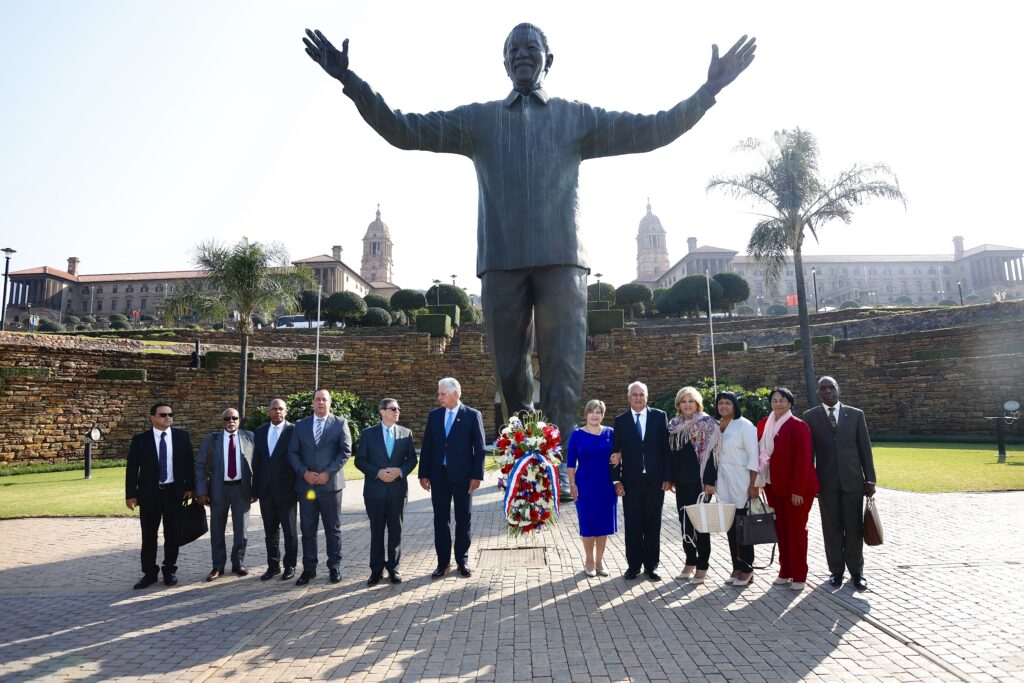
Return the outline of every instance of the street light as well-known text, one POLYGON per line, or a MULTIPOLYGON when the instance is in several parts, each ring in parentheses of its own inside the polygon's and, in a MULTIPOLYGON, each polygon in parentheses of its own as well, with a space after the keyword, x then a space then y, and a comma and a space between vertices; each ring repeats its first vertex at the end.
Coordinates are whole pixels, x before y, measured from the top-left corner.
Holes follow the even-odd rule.
POLYGON ((814 292, 814 296, 815 312, 818 313, 819 311, 817 292, 816 279, 816 267, 812 266, 811 270, 812 274, 812 284, 814 292))
POLYGON ((598 302, 602 301, 601 300, 601 289, 600 285, 601 283, 600 279, 604 275, 600 273, 595 273, 595 277, 597 282, 598 302))
POLYGON ((5 330, 5 321, 7 302, 7 296, 9 265, 12 254, 16 253, 16 249, 8 248, 1 249, 5 255, 5 268, 4 273, 3 296, 0 300, 0 331, 5 330))
POLYGON ((964 301, 962 291, 962 286, 961 281, 957 281, 957 284, 960 301, 960 305, 962 306, 964 305, 964 301))
POLYGON ((436 294, 436 305, 440 306, 440 288, 441 280, 435 279, 432 281, 435 286, 436 294))
POLYGON ((877 306, 877 292, 873 291, 868 291, 867 294, 869 298, 869 302, 872 297, 874 297, 874 301, 876 306, 877 306))
POLYGON ((453 287, 456 286, 456 279, 457 275, 455 274, 450 275, 450 276, 452 280, 452 285, 453 287))

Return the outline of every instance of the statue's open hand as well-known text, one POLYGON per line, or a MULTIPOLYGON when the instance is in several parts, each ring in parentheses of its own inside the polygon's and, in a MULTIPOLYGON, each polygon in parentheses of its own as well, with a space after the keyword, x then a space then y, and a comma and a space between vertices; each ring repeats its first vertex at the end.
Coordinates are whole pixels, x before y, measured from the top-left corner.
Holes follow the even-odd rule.
POLYGON ((712 46, 712 58, 708 70, 707 87, 716 95, 726 86, 732 82, 741 72, 747 68, 754 59, 756 47, 756 38, 749 38, 745 35, 738 40, 726 54, 720 57, 717 44, 712 46))
POLYGON ((344 39, 341 51, 337 50, 333 45, 319 30, 313 31, 306 29, 306 36, 302 39, 306 47, 305 50, 312 60, 316 62, 331 76, 340 80, 348 70, 349 63, 348 54, 348 39, 344 39))

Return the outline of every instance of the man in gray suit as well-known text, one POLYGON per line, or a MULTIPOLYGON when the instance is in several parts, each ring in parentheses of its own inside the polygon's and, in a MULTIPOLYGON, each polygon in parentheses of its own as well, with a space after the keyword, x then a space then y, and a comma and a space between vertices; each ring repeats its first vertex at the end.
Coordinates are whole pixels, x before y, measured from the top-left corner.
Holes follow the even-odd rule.
POLYGON ((833 587, 841 586, 845 567, 850 571, 853 584, 859 590, 867 590, 867 583, 863 573, 863 497, 875 495, 875 473, 870 439, 863 411, 838 402, 840 391, 836 380, 829 376, 823 376, 818 383, 817 394, 822 404, 804 413, 803 418, 811 430, 814 461, 820 483, 819 503, 826 554, 830 572, 829 584, 833 587))
POLYGON ((317 557, 317 537, 319 522, 323 520, 326 538, 327 562, 331 583, 341 582, 341 527, 340 522, 342 491, 345 485, 343 467, 351 454, 351 436, 346 418, 330 414, 331 398, 329 390, 321 389, 314 393, 313 408, 314 414, 298 422, 294 427, 288 451, 288 458, 297 476, 295 486, 300 502, 300 520, 303 554, 303 571, 295 585, 303 586, 316 576, 317 557))
POLYGON ((364 500, 370 523, 370 562, 371 574, 367 582, 367 586, 375 586, 382 580, 384 568, 388 572, 391 583, 401 583, 402 579, 398 570, 403 519, 408 490, 407 477, 418 465, 412 431, 397 424, 400 408, 396 399, 384 398, 378 406, 381 422, 363 432, 355 458, 356 467, 365 474, 364 500), (384 535, 386 527, 388 536, 387 559, 385 563, 384 535))
POLYGON ((231 407, 222 413, 224 428, 209 434, 203 439, 196 462, 195 473, 197 501, 211 507, 210 529, 213 570, 207 575, 207 581, 215 580, 224 574, 226 559, 225 532, 229 510, 232 518, 233 532, 233 544, 231 554, 232 573, 242 577, 250 573, 243 563, 247 542, 246 531, 251 503, 255 500, 252 488, 252 475, 254 445, 252 432, 239 429, 239 412, 231 407))
POLYGON ((253 488, 260 502, 260 508, 265 534, 268 568, 260 578, 265 582, 281 572, 281 556, 279 539, 282 531, 284 538, 284 571, 281 580, 294 579, 297 560, 297 497, 295 489, 295 473, 287 457, 288 449, 294 425, 286 420, 287 405, 281 398, 271 400, 268 409, 269 422, 254 430, 255 450, 253 488))

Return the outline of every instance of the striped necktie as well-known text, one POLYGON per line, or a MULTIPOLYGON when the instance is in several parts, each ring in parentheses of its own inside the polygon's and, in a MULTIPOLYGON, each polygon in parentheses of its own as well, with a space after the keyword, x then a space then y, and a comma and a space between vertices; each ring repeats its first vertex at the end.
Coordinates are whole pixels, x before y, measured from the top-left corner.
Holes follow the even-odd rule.
POLYGON ((314 434, 314 440, 316 445, 318 446, 322 435, 324 418, 315 417, 314 434))
POLYGON ((835 409, 834 406, 828 408, 828 417, 830 425, 834 430, 837 426, 837 421, 834 412, 835 409))

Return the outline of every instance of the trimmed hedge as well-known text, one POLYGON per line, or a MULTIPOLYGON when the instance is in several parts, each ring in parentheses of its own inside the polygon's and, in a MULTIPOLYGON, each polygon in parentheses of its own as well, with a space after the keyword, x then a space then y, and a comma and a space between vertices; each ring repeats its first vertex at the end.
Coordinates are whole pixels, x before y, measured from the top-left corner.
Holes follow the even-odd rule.
POLYGON ((937 349, 930 349, 915 351, 914 356, 914 360, 921 361, 946 358, 952 358, 959 357, 960 353, 958 349, 948 348, 941 348, 937 349))
MULTIPOLYGON (((826 344, 834 348, 835 341, 835 337, 831 335, 819 335, 817 336, 812 336, 810 341, 812 345, 821 344, 826 344)), ((801 350, 801 340, 796 338, 793 342, 793 348, 797 351, 801 350)))
POLYGON ((452 327, 458 327, 460 324, 460 310, 458 306, 454 304, 443 304, 439 305, 431 305, 427 306, 428 314, 443 314, 449 316, 452 327))
MULTIPOLYGON (((204 356, 204 368, 214 370, 220 368, 222 361, 229 360, 240 360, 240 352, 226 351, 207 351, 204 356)), ((251 360, 254 358, 254 353, 248 352, 248 359, 251 360)))
POLYGON ((416 328, 418 332, 428 332, 432 338, 447 337, 452 335, 451 319, 447 314, 443 314, 425 313, 416 316, 416 328))
POLYGON ((316 353, 302 353, 297 355, 297 360, 302 361, 315 361, 319 359, 320 362, 331 362, 332 358, 330 354, 319 354, 319 358, 316 353))
POLYGON ((147 381, 147 369, 125 368, 100 368, 97 372, 97 379, 102 380, 134 380, 147 381))
POLYGON ((48 367, 16 366, 0 366, 0 389, 4 388, 6 379, 21 377, 52 377, 52 369, 48 367))
POLYGON ((588 310, 610 310, 610 303, 607 301, 588 301, 587 306, 588 310))
POLYGON ((747 343, 744 341, 734 341, 732 342, 724 342, 713 345, 716 353, 727 352, 743 352, 747 351, 748 347, 747 343))
POLYGON ((624 328, 624 312, 620 309, 610 309, 608 310, 588 310, 587 316, 588 330, 588 334, 592 335, 596 334, 609 333, 614 329, 624 328))

